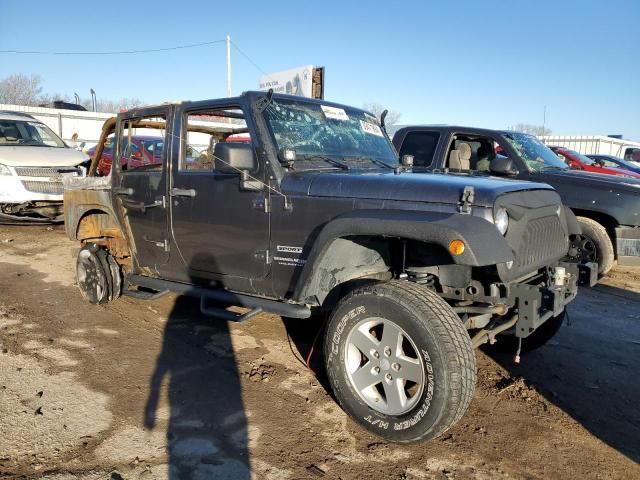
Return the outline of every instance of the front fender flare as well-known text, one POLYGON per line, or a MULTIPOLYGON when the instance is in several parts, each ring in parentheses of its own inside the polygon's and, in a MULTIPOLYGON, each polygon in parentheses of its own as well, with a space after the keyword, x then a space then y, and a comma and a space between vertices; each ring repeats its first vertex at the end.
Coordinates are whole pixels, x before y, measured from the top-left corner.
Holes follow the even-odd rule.
POLYGON ((455 239, 462 240, 467 248, 461 255, 452 256, 454 263, 461 265, 476 266, 485 266, 514 261, 514 254, 506 240, 493 224, 482 218, 469 215, 403 210, 361 210, 341 215, 330 221, 323 227, 311 248, 294 293, 294 299, 304 302, 309 298, 316 297, 321 271, 319 267, 326 255, 330 255, 330 248, 335 239, 354 236, 392 237, 401 238, 439 245, 448 250, 449 243, 455 239))

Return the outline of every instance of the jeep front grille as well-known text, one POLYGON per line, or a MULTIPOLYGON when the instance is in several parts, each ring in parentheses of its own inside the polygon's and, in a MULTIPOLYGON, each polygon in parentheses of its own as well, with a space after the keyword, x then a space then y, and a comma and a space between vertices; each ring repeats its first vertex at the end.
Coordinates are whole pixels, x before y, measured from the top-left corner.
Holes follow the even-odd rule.
POLYGON ((550 216, 529 220, 524 231, 520 249, 515 254, 515 260, 511 270, 519 274, 527 273, 547 265, 551 262, 555 261, 562 257, 566 254, 568 238, 559 215, 550 216))
POLYGON ((515 267, 530 265, 544 265, 545 261, 562 257, 566 253, 567 245, 567 235, 564 231, 559 217, 555 215, 551 217, 537 218, 526 223, 527 227, 524 232, 523 247, 521 251, 517 252, 515 267))
POLYGON ((27 181, 23 180, 22 183, 25 189, 29 191, 34 193, 51 194, 61 195, 64 191, 63 185, 61 181, 57 182, 45 181, 27 181))

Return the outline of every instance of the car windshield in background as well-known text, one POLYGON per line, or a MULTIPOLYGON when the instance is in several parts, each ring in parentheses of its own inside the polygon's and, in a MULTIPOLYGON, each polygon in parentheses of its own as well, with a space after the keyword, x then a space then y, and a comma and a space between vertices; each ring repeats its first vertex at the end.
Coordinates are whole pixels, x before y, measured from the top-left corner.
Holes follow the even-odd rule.
POLYGON ((275 100, 264 110, 264 116, 269 126, 278 149, 288 149, 295 150, 297 160, 326 160, 328 164, 332 160, 342 161, 347 167, 356 166, 349 163, 349 159, 359 162, 365 161, 367 165, 374 165, 378 162, 383 162, 390 166, 397 165, 398 161, 395 151, 376 120, 372 115, 356 109, 336 107, 297 100, 275 100))
POLYGON ((592 159, 576 151, 572 150, 565 149, 564 151, 565 151, 571 155, 576 158, 581 162, 588 165, 594 165, 595 161, 592 159))
POLYGON ((153 140, 145 139, 141 140, 141 142, 147 152, 152 156, 157 158, 161 158, 164 144, 164 140, 160 138, 161 139, 153 140))
POLYGON ((562 160, 536 138, 531 135, 520 133, 508 133, 504 135, 511 146, 521 157, 526 163, 528 167, 531 171, 541 171, 545 169, 567 169, 568 167, 562 160))
POLYGON ((0 146, 35 146, 65 148, 66 144, 44 124, 34 121, 0 120, 0 146))

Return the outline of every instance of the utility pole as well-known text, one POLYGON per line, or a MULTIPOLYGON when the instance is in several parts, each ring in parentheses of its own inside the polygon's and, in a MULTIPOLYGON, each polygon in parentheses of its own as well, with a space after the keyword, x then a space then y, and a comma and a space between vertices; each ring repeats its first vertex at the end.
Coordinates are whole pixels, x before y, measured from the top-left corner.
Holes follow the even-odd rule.
POLYGON ((546 135, 546 131, 545 127, 546 123, 546 109, 548 108, 544 104, 543 115, 542 135, 546 135))
POLYGON ((232 96, 231 75, 231 42, 230 37, 228 34, 226 37, 227 63, 227 96, 230 97, 232 96))

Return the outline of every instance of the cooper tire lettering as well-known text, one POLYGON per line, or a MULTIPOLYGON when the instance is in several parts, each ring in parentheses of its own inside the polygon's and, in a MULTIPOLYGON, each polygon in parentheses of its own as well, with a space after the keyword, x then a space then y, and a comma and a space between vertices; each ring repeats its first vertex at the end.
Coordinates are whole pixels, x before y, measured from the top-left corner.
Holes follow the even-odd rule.
POLYGON ((405 442, 430 439, 440 435, 460 419, 471 401, 475 384, 475 357, 469 336, 458 316, 449 305, 434 292, 423 285, 401 280, 368 284, 353 290, 340 301, 331 315, 325 336, 325 358, 327 374, 335 395, 343 409, 363 427, 390 441, 405 442), (392 336, 383 342, 384 331, 390 327, 389 335, 398 335, 398 351, 394 354, 392 336), (405 371, 397 366, 404 361, 412 361, 416 367, 405 371), (400 403, 396 400, 396 390, 389 386, 398 384, 400 403))

